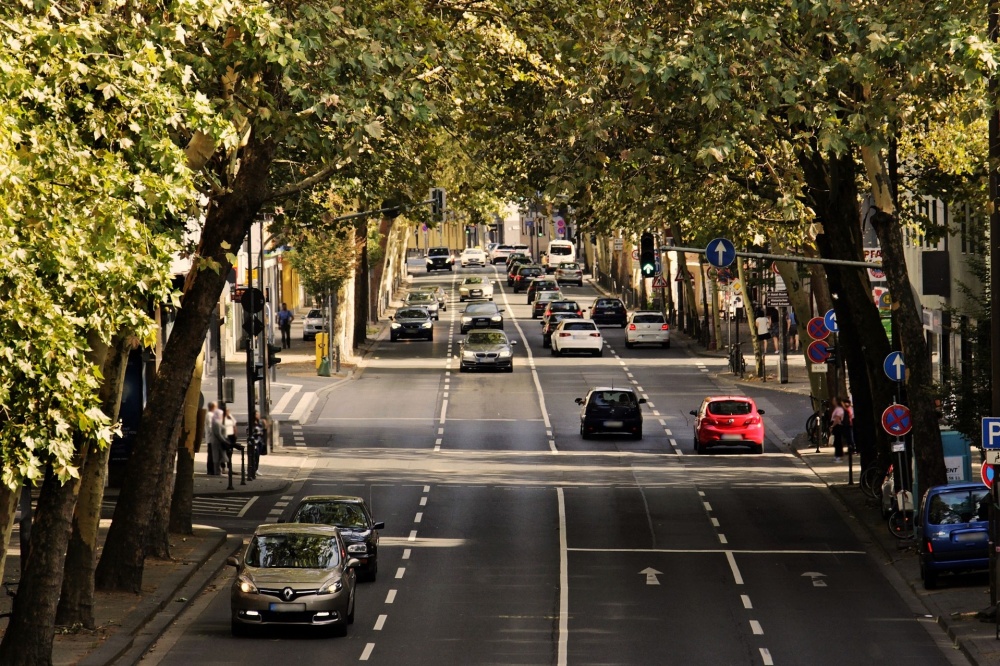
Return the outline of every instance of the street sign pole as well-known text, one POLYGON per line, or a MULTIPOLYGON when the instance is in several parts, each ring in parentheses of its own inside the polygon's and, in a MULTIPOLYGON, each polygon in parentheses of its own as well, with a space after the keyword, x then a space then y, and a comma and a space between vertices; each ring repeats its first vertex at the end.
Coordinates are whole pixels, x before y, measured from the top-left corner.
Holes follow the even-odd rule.
POLYGON ((778 368, 778 376, 780 384, 788 384, 787 333, 787 308, 783 306, 778 308, 779 314, 780 346, 781 346, 778 368))

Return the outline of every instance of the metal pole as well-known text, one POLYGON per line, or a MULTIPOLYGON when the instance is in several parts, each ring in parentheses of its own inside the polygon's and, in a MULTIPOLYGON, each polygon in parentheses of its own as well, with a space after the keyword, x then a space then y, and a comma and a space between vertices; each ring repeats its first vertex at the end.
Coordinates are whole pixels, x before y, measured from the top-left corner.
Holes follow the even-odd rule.
MULTIPOLYGON (((246 367, 247 389, 247 400, 248 424, 252 423, 253 413, 256 401, 255 394, 254 341, 255 337, 251 331, 246 331, 246 367)), ((253 313, 255 306, 252 279, 252 270, 248 267, 247 283, 248 287, 250 312, 253 313)), ((232 455, 230 451, 227 462, 228 472, 228 490, 234 489, 232 471, 232 455)), ((246 250, 248 258, 252 257, 251 235, 248 234, 246 242, 246 250)))
MULTIPOLYGON (((995 108, 990 111, 988 144, 989 166, 989 196, 991 204, 990 221, 990 255, 991 293, 991 362, 992 396, 991 415, 1000 417, 1000 291, 997 287, 1000 283, 1000 173, 1000 116, 995 108)), ((990 590, 991 610, 995 615, 998 599, 998 562, 997 545, 1000 539, 1000 484, 993 482, 990 528, 990 590)), ((988 8, 988 29, 991 42, 996 43, 1000 34, 1000 6, 996 0, 990 0, 988 8)), ((997 72, 992 72, 989 81, 989 99, 995 104, 999 81, 997 72)))
MULTIPOLYGON (((807 263, 853 267, 872 268, 882 268, 881 263, 855 261, 783 255, 736 251, 736 257, 754 258, 763 260, 784 261, 798 263, 807 263)), ((706 254, 706 248, 677 247, 671 246, 669 250, 674 251, 706 254)))
POLYGON ((778 376, 780 384, 788 384, 788 375, 787 348, 788 344, 787 335, 787 306, 782 306, 778 308, 779 314, 779 322, 780 340, 781 348, 778 367, 778 376))

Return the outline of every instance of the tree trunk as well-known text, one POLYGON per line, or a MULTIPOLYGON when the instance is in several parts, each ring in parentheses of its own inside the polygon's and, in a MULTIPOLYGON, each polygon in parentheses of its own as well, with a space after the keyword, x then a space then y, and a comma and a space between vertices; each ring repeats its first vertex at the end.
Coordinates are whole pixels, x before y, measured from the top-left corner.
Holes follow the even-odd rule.
POLYGON ((8 487, 4 484, 0 483, 0 535, 2 535, 2 543, 0 543, 0 574, 5 570, 6 560, 8 552, 8 545, 10 542, 14 520, 21 492, 21 488, 20 483, 16 488, 12 489, 8 487))
POLYGON ((155 383, 148 397, 133 450, 127 465, 125 480, 95 575, 96 589, 140 592, 149 525, 152 520, 156 494, 155 481, 162 478, 162 466, 173 461, 176 443, 174 427, 181 412, 197 359, 202 350, 212 311, 216 308, 230 268, 227 253, 242 244, 250 224, 265 198, 268 173, 274 154, 274 148, 269 141, 251 134, 249 143, 241 154, 240 170, 231 187, 231 192, 214 200, 209 209, 197 256, 210 258, 219 264, 220 270, 205 269, 197 258, 187 277, 182 305, 177 315, 171 335, 167 340, 155 383))
MULTIPOLYGON (((825 268, 837 318, 841 346, 845 349, 855 408, 854 430, 857 437, 875 439, 879 451, 888 451, 888 439, 876 419, 892 401, 893 388, 882 370, 882 363, 890 348, 871 291, 865 269, 830 265, 825 268)), ((861 221, 856 176, 857 166, 852 155, 837 157, 814 153, 799 157, 805 176, 807 197, 823 227, 823 233, 817 237, 817 245, 823 258, 863 261, 861 221)))
MULTIPOLYGON (((62 584, 66 553, 80 481, 75 477, 62 486, 50 469, 42 485, 35 513, 30 542, 30 556, 24 565, 8 626, 0 646, 0 663, 10 666, 46 666, 51 665, 56 611, 62 584)), ((81 466, 86 462, 86 447, 82 442, 75 442, 77 453, 76 463, 81 466)))
MULTIPOLYGON (((800 344, 800 349, 799 353, 805 357, 808 377, 810 384, 810 393, 814 400, 812 408, 817 411, 820 407, 819 400, 827 399, 828 395, 825 374, 811 371, 811 364, 806 353, 808 337, 805 326, 811 317, 811 306, 809 300, 809 295, 805 290, 796 265, 790 262, 776 262, 781 276, 785 284, 791 306, 796 318, 800 344)), ((788 254, 785 248, 776 248, 778 254, 788 254)), ((817 264, 810 264, 810 270, 814 267, 822 271, 822 266, 817 264)), ((825 275, 821 278, 825 281, 825 275)))
POLYGON ((204 423, 206 411, 200 407, 204 353, 198 357, 192 379, 189 386, 184 406, 181 436, 178 446, 176 473, 169 515, 169 532, 176 534, 193 535, 193 485, 195 444, 204 438, 204 423))
POLYGON ((171 430, 171 446, 161 451, 161 456, 156 468, 158 472, 158 480, 154 483, 151 518, 146 531, 146 556, 164 560, 170 560, 169 519, 172 491, 174 487, 175 469, 179 439, 183 436, 181 429, 184 414, 182 407, 178 412, 171 430))
POLYGON ((376 302, 371 311, 375 320, 382 311, 383 291, 383 278, 385 277, 387 268, 392 260, 389 250, 389 241, 393 226, 393 220, 384 216, 380 220, 379 229, 378 246, 381 258, 372 268, 372 278, 371 282, 375 287, 373 296, 376 302))
POLYGON ((356 348, 362 345, 367 339, 367 328, 369 316, 369 275, 367 237, 367 221, 363 218, 355 222, 355 238, 359 254, 355 272, 355 284, 354 303, 355 307, 353 339, 352 347, 356 348))
MULTIPOLYGON (((67 549, 62 588, 55 621, 60 626, 80 625, 88 629, 95 629, 93 610, 94 598, 94 571, 97 560, 97 543, 110 447, 90 451, 81 473, 80 490, 72 522, 72 530, 67 549)), ((132 345, 130 337, 121 332, 107 349, 103 370, 104 381, 100 390, 101 410, 113 421, 117 421, 128 358, 132 345)))

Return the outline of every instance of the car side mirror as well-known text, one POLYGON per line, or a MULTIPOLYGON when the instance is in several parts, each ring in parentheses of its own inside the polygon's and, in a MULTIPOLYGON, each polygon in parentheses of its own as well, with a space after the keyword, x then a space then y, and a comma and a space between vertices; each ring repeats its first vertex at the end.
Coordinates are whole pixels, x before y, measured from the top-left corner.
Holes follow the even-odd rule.
POLYGON ((503 312, 505 312, 505 309, 501 308, 497 310, 502 313, 503 312))
POLYGON ((235 556, 229 556, 226 561, 226 565, 234 567, 239 568, 240 564, 240 559, 235 556))
POLYGON ((692 415, 697 416, 697 411, 693 410, 692 409, 689 413, 692 415))
POLYGON ((511 346, 515 346, 519 343, 518 342, 517 340, 513 340, 511 341, 510 342, 511 346))
POLYGON ((645 398, 639 398, 638 403, 641 404, 645 404, 647 401, 647 399, 645 398))
POLYGON ((582 398, 576 398, 575 401, 575 403, 579 405, 583 405, 584 403, 584 399, 582 398))
POLYGON ((758 414, 763 415, 765 414, 765 411, 763 410, 758 409, 758 414))
POLYGON ((349 558, 346 563, 346 568, 351 569, 356 568, 360 566, 360 561, 355 558, 349 558))
POLYGON ((372 529, 376 530, 380 530, 385 529, 385 523, 381 521, 380 521, 373 524, 372 529))

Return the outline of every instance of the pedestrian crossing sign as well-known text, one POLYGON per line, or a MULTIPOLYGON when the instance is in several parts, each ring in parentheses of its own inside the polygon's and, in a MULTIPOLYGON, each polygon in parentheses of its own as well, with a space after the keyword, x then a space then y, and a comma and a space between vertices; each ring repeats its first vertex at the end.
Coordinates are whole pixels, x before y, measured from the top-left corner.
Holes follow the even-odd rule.
POLYGON ((660 275, 655 277, 652 284, 652 288, 666 288, 667 284, 664 278, 660 275))

